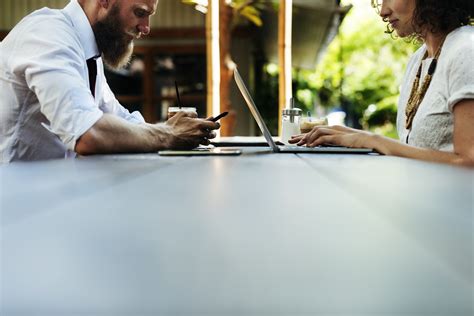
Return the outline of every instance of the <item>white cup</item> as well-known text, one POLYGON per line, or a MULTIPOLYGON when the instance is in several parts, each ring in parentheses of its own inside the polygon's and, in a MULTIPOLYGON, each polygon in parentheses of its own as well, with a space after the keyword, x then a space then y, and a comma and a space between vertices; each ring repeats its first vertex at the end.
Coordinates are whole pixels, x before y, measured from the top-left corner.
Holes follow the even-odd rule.
POLYGON ((197 113, 197 111, 195 107, 169 107, 168 110, 167 115, 167 119, 169 119, 175 115, 179 112, 188 112, 197 113))

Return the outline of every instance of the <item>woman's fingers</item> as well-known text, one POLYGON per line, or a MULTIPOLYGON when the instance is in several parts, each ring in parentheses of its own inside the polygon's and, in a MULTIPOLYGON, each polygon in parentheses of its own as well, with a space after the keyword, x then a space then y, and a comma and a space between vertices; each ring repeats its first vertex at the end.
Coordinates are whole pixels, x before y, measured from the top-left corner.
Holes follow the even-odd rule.
POLYGON ((317 145, 323 144, 327 139, 335 139, 333 138, 323 138, 325 141, 321 141, 322 137, 329 135, 335 135, 352 133, 353 129, 342 126, 316 126, 309 132, 305 134, 295 135, 290 138, 289 143, 294 144, 296 143, 299 146, 305 145, 313 147, 317 145))
POLYGON ((291 138, 287 141, 292 144, 298 143, 303 139, 306 134, 302 134, 298 135, 295 135, 291 136, 291 138))
POLYGON ((327 144, 350 147, 371 148, 369 144, 370 142, 370 133, 363 131, 343 126, 316 126, 311 131, 306 134, 298 135, 291 138, 291 143, 296 143, 299 147, 304 145, 311 147, 327 144))
POLYGON ((318 140, 327 135, 332 135, 343 134, 346 132, 331 127, 325 126, 319 126, 314 128, 308 133, 301 138, 297 145, 301 146, 306 144, 308 146, 315 147, 314 143, 315 144, 319 145, 325 143, 318 140))
POLYGON ((311 142, 310 142, 306 145, 309 147, 314 147, 325 144, 337 144, 336 137, 338 137, 338 135, 323 135, 325 136, 321 136, 311 142))
POLYGON ((319 127, 321 128, 316 128, 312 130, 308 137, 306 141, 307 144, 311 144, 312 143, 318 139, 326 135, 332 135, 340 132, 337 131, 331 128, 325 127, 319 127))

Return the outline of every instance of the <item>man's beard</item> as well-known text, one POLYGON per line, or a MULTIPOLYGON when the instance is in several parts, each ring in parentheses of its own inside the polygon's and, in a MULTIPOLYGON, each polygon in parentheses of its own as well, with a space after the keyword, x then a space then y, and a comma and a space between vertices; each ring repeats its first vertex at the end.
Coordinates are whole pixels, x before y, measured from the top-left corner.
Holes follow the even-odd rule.
POLYGON ((92 26, 95 36, 97 45, 100 52, 106 65, 114 69, 120 69, 129 63, 133 50, 133 41, 125 33, 123 24, 120 19, 119 8, 117 4, 116 4, 102 21, 98 21, 92 26))

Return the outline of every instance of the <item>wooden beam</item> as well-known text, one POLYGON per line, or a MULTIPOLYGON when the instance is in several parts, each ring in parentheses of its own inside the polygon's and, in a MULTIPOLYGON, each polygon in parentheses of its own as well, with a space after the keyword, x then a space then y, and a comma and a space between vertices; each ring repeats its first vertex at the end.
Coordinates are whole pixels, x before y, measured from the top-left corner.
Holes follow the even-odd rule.
POLYGON ((278 131, 281 136, 282 110, 288 106, 291 98, 292 98, 292 40, 291 36, 292 32, 292 0, 280 0, 279 21, 278 46, 279 48, 279 98, 278 131))
POLYGON ((220 108, 220 66, 219 31, 219 0, 208 0, 208 11, 206 15, 206 32, 207 64, 207 116, 214 116, 219 114, 220 108))

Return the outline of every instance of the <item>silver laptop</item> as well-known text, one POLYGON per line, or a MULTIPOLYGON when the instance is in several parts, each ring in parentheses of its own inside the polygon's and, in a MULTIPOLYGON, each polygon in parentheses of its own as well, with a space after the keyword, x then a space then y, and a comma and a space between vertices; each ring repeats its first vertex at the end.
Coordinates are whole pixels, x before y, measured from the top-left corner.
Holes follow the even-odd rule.
POLYGON ((283 145, 277 145, 273 139, 253 100, 244 82, 236 67, 233 74, 238 87, 248 106, 260 129, 268 144, 274 153, 353 153, 357 153, 361 154, 374 153, 373 149, 361 148, 354 148, 338 146, 320 146, 314 147, 283 145))

